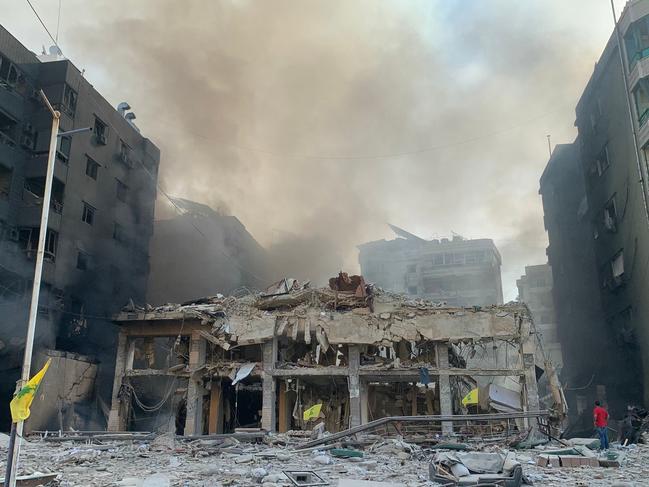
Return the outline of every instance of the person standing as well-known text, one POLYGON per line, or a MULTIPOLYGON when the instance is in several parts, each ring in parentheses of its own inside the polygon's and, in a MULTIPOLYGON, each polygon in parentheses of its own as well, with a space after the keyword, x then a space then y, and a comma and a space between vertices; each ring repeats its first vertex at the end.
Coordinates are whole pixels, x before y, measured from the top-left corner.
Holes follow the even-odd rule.
POLYGON ((608 450, 609 446, 607 432, 608 423, 609 415, 606 409, 602 407, 600 401, 595 401, 595 406, 593 411, 594 425, 599 437, 601 450, 608 450))

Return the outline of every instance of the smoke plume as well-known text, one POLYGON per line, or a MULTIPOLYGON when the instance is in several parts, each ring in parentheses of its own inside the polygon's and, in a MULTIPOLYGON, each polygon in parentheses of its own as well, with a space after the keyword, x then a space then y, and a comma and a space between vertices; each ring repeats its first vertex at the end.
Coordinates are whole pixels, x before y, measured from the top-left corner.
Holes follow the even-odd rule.
MULTIPOLYGON (((507 299, 515 296, 515 279, 526 265, 545 262, 545 237, 537 182, 548 157, 546 134, 552 134, 552 142, 569 142, 574 136, 574 107, 612 28, 608 3, 595 6, 588 0, 470 1, 288 0, 170 1, 66 0, 63 4, 61 48, 113 104, 126 99, 133 107, 140 127, 162 150, 161 183, 170 193, 231 211, 288 271, 319 281, 343 268, 357 271, 357 243, 391 236, 385 222, 391 222, 427 238, 456 232, 470 238, 493 238, 503 253, 503 285, 507 299)), ((24 36, 46 42, 34 21, 12 5, 9 29, 20 37, 23 23, 31 26, 24 36)), ((55 24, 56 8, 41 1, 44 17, 55 24)))

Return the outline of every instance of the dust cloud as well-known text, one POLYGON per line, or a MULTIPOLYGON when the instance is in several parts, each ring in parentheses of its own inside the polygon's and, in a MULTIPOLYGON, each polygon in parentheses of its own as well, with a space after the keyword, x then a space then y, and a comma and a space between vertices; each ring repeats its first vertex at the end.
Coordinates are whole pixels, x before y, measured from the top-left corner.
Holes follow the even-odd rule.
MULTIPOLYGON (((356 244, 390 236, 387 221, 427 238, 456 232, 470 238, 494 238, 503 255, 503 284, 507 300, 515 297, 515 280, 527 265, 545 262, 545 237, 537 183, 548 156, 546 134, 552 134, 554 142, 570 142, 574 136, 574 107, 612 28, 608 1, 516 1, 246 0, 214 1, 127 0, 63 1, 61 43, 63 50, 113 104, 126 99, 133 107, 140 127, 162 150, 161 183, 169 193, 230 210, 287 270, 320 282, 340 268, 358 271, 356 244)), ((40 2, 45 18, 56 20, 54 7, 40 2)))

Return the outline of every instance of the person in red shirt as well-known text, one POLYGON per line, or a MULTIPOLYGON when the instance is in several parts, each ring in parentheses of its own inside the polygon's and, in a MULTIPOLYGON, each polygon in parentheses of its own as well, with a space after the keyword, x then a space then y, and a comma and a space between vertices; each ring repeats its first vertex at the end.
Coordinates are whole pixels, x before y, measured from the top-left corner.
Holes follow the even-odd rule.
POLYGON ((607 432, 607 430, 609 415, 606 409, 602 407, 600 401, 595 401, 595 406, 593 412, 594 422, 594 426, 598 434, 600 441, 600 450, 608 450, 609 446, 607 432))

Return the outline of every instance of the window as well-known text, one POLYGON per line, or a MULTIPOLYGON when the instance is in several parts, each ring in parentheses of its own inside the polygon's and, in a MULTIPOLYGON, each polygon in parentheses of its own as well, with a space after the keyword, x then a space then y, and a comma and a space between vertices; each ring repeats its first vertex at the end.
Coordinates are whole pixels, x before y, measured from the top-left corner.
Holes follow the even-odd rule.
POLYGON ((415 264, 409 264, 407 267, 407 272, 410 273, 416 273, 417 271, 417 265, 415 264))
POLYGON ((57 156, 62 162, 67 163, 70 155, 71 145, 71 137, 60 137, 59 139, 57 152, 57 156))
POLYGON ((604 208, 604 213, 603 218, 604 228, 610 232, 615 233, 617 229, 616 227, 617 223, 617 213, 615 201, 615 196, 613 196, 606 204, 604 208))
POLYGON ((62 106, 62 110, 73 117, 76 110, 77 100, 77 93, 70 86, 66 84, 64 89, 63 102, 62 106))
POLYGON ((90 225, 93 225, 95 216, 96 209, 90 205, 85 202, 83 204, 82 221, 90 225))
POLYGON ((105 145, 107 144, 108 134, 108 126, 102 121, 98 118, 95 118, 94 131, 95 139, 98 144, 105 145))
POLYGON ((624 260, 623 251, 619 251, 613 258, 611 261, 611 267, 612 275, 614 279, 621 278, 624 274, 624 260))
POLYGON ((10 192, 13 172, 12 170, 4 166, 0 165, 0 198, 5 198, 9 196, 10 192))
POLYGON ((636 107, 636 114, 637 112, 639 126, 643 126, 646 122, 649 116, 649 80, 642 78, 638 81, 637 88, 633 91, 633 96, 636 107))
POLYGON ((19 79, 19 72, 15 65, 10 61, 7 57, 0 55, 0 86, 4 86, 8 88, 13 88, 17 83, 19 79))
POLYGON ((123 163, 129 167, 132 167, 131 157, 130 156, 131 150, 127 144, 122 140, 120 140, 120 145, 119 160, 123 163))
POLYGON ((15 142, 17 122, 12 118, 0 111, 0 144, 4 144, 13 147, 17 144, 15 142))
POLYGON ((125 241, 125 235, 123 226, 116 222, 114 223, 113 232, 113 237, 116 241, 124 243, 125 241))
POLYGON ((122 182, 118 179, 116 179, 116 193, 117 199, 123 202, 127 202, 128 187, 122 182))
POLYGON ((417 295, 418 291, 418 288, 415 286, 409 286, 408 289, 408 294, 413 295, 417 295))
POLYGON ((89 157, 87 158, 86 169, 86 175, 95 180, 97 180, 98 174, 99 164, 95 161, 89 157))
POLYGON ((45 245, 45 259, 51 260, 54 263, 55 259, 58 243, 58 233, 50 229, 47 230, 45 245))
MULTIPOLYGON (((19 246, 26 254, 27 258, 34 258, 37 253, 40 230, 38 227, 27 227, 19 229, 18 237, 19 246)), ((55 261, 58 244, 58 232, 48 228, 46 236, 44 252, 44 259, 53 262, 55 261)))
POLYGON ((610 161, 609 157, 608 148, 609 147, 605 146, 596 159, 596 166, 598 175, 600 176, 607 170, 610 165, 610 161))
POLYGON ((89 255, 82 251, 78 251, 76 267, 81 270, 87 270, 89 266, 89 255))
POLYGON ((433 266, 443 265, 444 263, 444 254, 438 253, 440 254, 434 254, 432 257, 432 262, 433 266))

